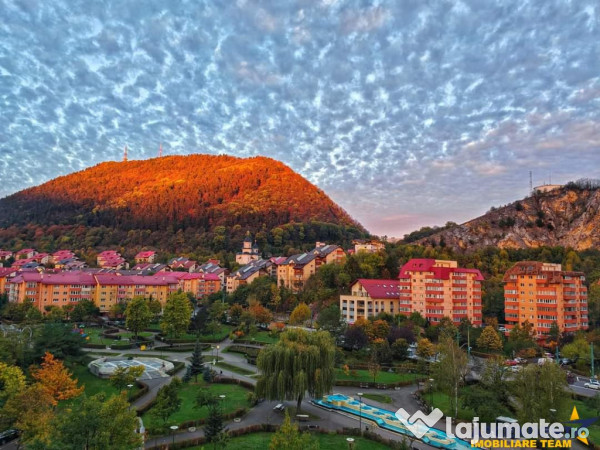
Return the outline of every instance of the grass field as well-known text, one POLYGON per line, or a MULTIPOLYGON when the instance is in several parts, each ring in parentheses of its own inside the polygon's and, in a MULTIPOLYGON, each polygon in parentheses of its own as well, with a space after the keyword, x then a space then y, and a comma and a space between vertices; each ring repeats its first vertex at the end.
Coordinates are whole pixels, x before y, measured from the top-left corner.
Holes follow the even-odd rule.
MULTIPOLYGON (((101 336, 104 329, 98 328, 87 328, 85 331, 89 338, 88 342, 92 344, 105 344, 109 345, 114 343, 119 342, 119 340, 108 337, 101 336)), ((120 336, 121 339, 131 339, 135 334, 131 332, 122 332, 114 335, 115 336, 120 336)), ((154 334, 151 332, 141 332, 137 334, 142 337, 150 337, 154 334)))
POLYGON ((243 337, 243 339, 248 339, 252 341, 269 344, 275 343, 279 341, 279 335, 272 336, 270 332, 266 331, 258 331, 243 337))
MULTIPOLYGON (((207 334, 200 334, 199 338, 201 342, 220 342, 227 338, 232 331, 233 331, 233 327, 231 325, 221 324, 219 333, 207 334)), ((197 335, 193 333, 186 333, 176 338, 185 340, 196 341, 197 335)))
MULTIPOLYGON (((216 397, 222 394, 226 396, 221 402, 223 414, 231 413, 238 409, 249 407, 247 396, 248 390, 238 385, 226 384, 206 384, 199 378, 198 383, 191 382, 182 386, 179 392, 179 397, 182 401, 180 410, 169 417, 167 421, 166 425, 180 424, 184 422, 206 418, 208 414, 206 406, 200 409, 195 408, 195 401, 197 394, 200 389, 205 388, 216 397)), ((142 416, 146 428, 150 430, 155 429, 162 425, 160 419, 158 419, 151 414, 152 407, 142 416)))
MULTIPOLYGON (((367 370, 363 370, 361 369, 353 371, 349 374, 348 375, 341 369, 337 367, 335 374, 336 380, 345 381, 373 382, 373 375, 367 370), (352 376, 352 372, 356 372, 356 376, 352 376)), ((416 377, 424 377, 423 375, 415 374, 402 374, 392 373, 385 371, 380 371, 375 379, 375 383, 391 383, 409 381, 415 382, 414 381, 416 377)))
MULTIPOLYGON (((433 392, 433 406, 442 410, 446 416, 454 417, 455 415, 449 396, 447 394, 440 392, 433 392)), ((469 421, 473 420, 474 414, 473 410, 469 409, 462 408, 460 399, 464 392, 470 388, 466 387, 463 387, 459 395, 459 399, 458 418, 469 421)), ((432 398, 429 393, 423 393, 423 399, 429 404, 432 398)))
MULTIPOLYGON (((79 386, 85 386, 85 393, 88 397, 103 392, 109 397, 119 393, 115 387, 111 385, 110 381, 106 379, 102 379, 92 374, 85 365, 69 365, 68 368, 72 373, 74 378, 78 379, 79 386)), ((140 389, 136 384, 128 392, 129 395, 135 395, 140 389)))
MULTIPOLYGON (((274 433, 266 433, 262 432, 241 436, 230 440, 226 448, 228 449, 245 450, 268 449, 274 433)), ((346 440, 347 436, 340 435, 318 434, 316 433, 312 435, 319 443, 319 450, 341 450, 349 448, 346 440)), ((384 450, 390 448, 385 445, 359 437, 353 437, 354 441, 353 450, 384 450)), ((198 450, 209 447, 208 446, 191 447, 189 450, 198 450)))

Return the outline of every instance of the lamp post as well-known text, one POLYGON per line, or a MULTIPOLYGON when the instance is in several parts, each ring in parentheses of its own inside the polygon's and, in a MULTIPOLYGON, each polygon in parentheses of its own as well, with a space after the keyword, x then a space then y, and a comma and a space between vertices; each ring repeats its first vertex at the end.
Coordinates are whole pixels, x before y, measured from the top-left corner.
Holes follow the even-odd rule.
MULTIPOLYGON (((127 385, 128 391, 128 398, 131 392, 131 390, 134 385, 133 384, 129 384, 127 385)), ((131 402, 128 409, 131 409, 131 402)))
POLYGON ((359 431, 362 436, 362 399, 363 393, 361 392, 357 393, 357 394, 359 398, 359 431))
POLYGON ((552 408, 549 410, 551 414, 551 420, 553 423, 556 419, 556 414, 557 410, 553 408, 552 408))
POLYGON ((430 385, 430 410, 433 411, 433 387, 434 379, 432 378, 429 379, 430 385))
POLYGON ((171 425, 170 428, 172 432, 172 442, 173 446, 175 442, 175 432, 177 431, 179 427, 176 425, 171 425))
POLYGON ((350 437, 349 437, 345 439, 347 440, 349 450, 353 450, 354 444, 354 439, 350 437))
POLYGON ((216 359, 218 363, 218 357, 219 357, 218 355, 220 347, 218 344, 216 347, 216 359))

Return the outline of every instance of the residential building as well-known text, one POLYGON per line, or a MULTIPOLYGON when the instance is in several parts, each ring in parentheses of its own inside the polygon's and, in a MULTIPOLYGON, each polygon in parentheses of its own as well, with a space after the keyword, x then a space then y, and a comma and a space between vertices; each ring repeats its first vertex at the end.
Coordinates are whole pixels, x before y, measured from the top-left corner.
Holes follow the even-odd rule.
POLYGON ((164 264, 158 263, 139 263, 130 269, 131 274, 144 275, 152 275, 156 273, 163 272, 168 272, 170 271, 168 266, 164 264))
POLYGON ((270 276, 272 272, 270 269, 273 263, 269 260, 260 259, 258 260, 254 260, 227 276, 226 292, 230 293, 234 292, 239 286, 249 284, 259 277, 264 276, 270 276))
POLYGON ((116 251, 112 250, 108 250, 100 253, 97 257, 97 265, 101 268, 124 269, 128 268, 129 265, 123 257, 116 251))
POLYGON ((373 317, 382 312, 386 312, 392 314, 410 314, 411 310, 409 303, 401 304, 399 300, 399 280, 371 279, 359 279, 351 285, 351 295, 342 295, 340 298, 340 308, 342 317, 346 322, 351 323, 355 322, 358 318, 364 318, 373 317))
POLYGON ((151 297, 159 301, 164 308, 168 296, 172 293, 177 292, 180 288, 179 280, 171 274, 160 274, 151 276, 131 275, 120 275, 113 273, 98 273, 94 275, 97 284, 96 291, 96 304, 100 309, 101 312, 108 312, 113 304, 124 302, 136 296, 141 296, 147 298, 151 297))
POLYGON ((227 279, 228 273, 229 275, 229 270, 220 266, 220 261, 212 259, 206 262, 198 267, 197 269, 199 273, 209 273, 217 275, 221 281, 221 289, 226 289, 227 279))
POLYGON ((31 272, 21 272, 8 281, 9 302, 22 303, 27 300, 32 302, 41 312, 47 312, 47 307, 54 306, 62 307, 69 304, 73 304, 84 299, 94 301, 96 282, 91 274, 80 272, 68 272, 49 273, 31 272))
POLYGON ((138 253, 135 257, 135 262, 139 264, 140 263, 154 263, 155 261, 156 256, 156 252, 152 251, 143 251, 138 253))
POLYGON ((581 272, 563 271, 561 265, 531 261, 523 261, 517 263, 505 273, 504 279, 505 315, 508 330, 512 329, 517 324, 522 324, 526 320, 533 325, 533 329, 538 338, 548 334, 553 323, 556 322, 561 332, 572 332, 588 329, 588 314, 587 291, 585 284, 585 275, 581 272))
POLYGON ((193 272, 197 271, 198 267, 199 267, 196 261, 190 260, 184 257, 172 258, 168 263, 169 267, 173 270, 184 270, 188 272, 193 272))
POLYGON ((418 312, 433 324, 438 323, 444 317, 449 317, 457 326, 464 317, 470 320, 474 326, 480 326, 482 322, 481 284, 483 277, 479 270, 459 268, 456 261, 446 261, 431 259, 412 259, 401 268, 398 281, 392 280, 359 280, 352 285, 352 295, 340 297, 340 307, 346 320, 353 321, 361 317, 366 318, 374 316, 381 312, 408 315, 413 312, 418 312))
POLYGON ((184 292, 188 292, 193 294, 195 298, 200 299, 206 296, 216 293, 221 292, 221 280, 217 274, 205 273, 172 272, 171 274, 179 280, 180 289, 184 292))
POLYGON ((385 249, 385 244, 379 241, 375 240, 367 240, 359 239, 352 242, 354 246, 354 253, 362 252, 371 253, 376 253, 385 249))
POLYGON ((33 249, 29 248, 25 249, 23 249, 16 252, 14 256, 16 260, 25 259, 30 259, 34 257, 37 253, 37 251, 33 249))
POLYGON ((16 276, 17 272, 17 270, 13 268, 0 268, 0 294, 4 294, 7 293, 7 283, 12 277, 16 276))
POLYGON ((61 250, 54 252, 51 256, 51 260, 49 261, 55 264, 55 265, 61 261, 65 260, 76 259, 76 257, 74 253, 70 250, 61 250))
POLYGON ((251 236, 248 231, 243 243, 242 251, 236 254, 236 263, 242 265, 246 265, 252 261, 260 259, 260 252, 258 247, 252 240, 251 236))
POLYGON ((316 272, 317 268, 316 262, 317 258, 317 254, 313 252, 309 252, 290 256, 282 263, 277 266, 277 283, 279 287, 285 287, 296 293, 301 290, 308 279, 316 272))
POLYGON ((0 250, 0 261, 5 261, 7 260, 13 256, 13 252, 10 251, 0 250))
POLYGON ((344 251, 340 246, 334 245, 329 245, 321 243, 317 243, 317 245, 312 252, 316 255, 316 268, 318 268, 323 264, 335 263, 340 264, 344 262, 346 255, 344 251))

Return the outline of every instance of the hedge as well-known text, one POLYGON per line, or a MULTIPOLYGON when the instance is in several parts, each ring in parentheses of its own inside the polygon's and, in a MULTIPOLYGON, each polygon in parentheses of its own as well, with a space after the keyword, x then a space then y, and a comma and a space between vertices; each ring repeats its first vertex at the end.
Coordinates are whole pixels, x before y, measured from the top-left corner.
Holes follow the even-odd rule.
POLYGON ((174 365, 173 369, 170 370, 166 372, 168 375, 172 376, 178 372, 184 367, 185 367, 185 363, 178 361, 171 361, 174 365))
MULTIPOLYGON (((396 383, 384 383, 370 382, 350 380, 336 380, 334 384, 337 386, 354 387, 372 388, 383 389, 392 389, 398 387, 403 387, 412 385, 416 382, 412 380, 394 382, 396 383)), ((425 378, 418 379, 417 377, 417 381, 423 381, 425 378)))

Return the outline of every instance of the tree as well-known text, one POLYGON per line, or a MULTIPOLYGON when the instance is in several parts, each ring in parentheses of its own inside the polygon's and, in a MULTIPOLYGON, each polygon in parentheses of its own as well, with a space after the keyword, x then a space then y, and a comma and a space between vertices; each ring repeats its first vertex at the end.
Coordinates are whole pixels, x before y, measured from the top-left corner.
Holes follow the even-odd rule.
POLYGON ((284 420, 278 431, 274 434, 269 445, 269 450, 318 450, 319 446, 317 441, 307 432, 301 433, 298 429, 298 425, 291 422, 288 412, 286 409, 284 420))
POLYGON ((179 410, 181 406, 181 400, 179 397, 178 392, 182 382, 177 378, 173 378, 171 382, 159 389, 155 402, 151 409, 151 414, 163 421, 165 425, 170 416, 179 410))
POLYGON ((438 386, 450 396, 451 406, 454 411, 454 418, 458 417, 458 398, 459 388, 463 382, 467 371, 467 357, 454 340, 448 337, 444 337, 438 346, 439 360, 434 366, 434 377, 438 386))
POLYGON ((202 346, 198 340, 196 340, 194 350, 191 357, 190 364, 189 369, 190 367, 190 376, 194 376, 195 382, 197 382, 197 376, 203 372, 204 365, 204 361, 202 353, 202 346))
POLYGON ((66 400, 80 395, 84 390, 85 386, 77 387, 78 380, 71 377, 71 372, 64 366, 62 361, 55 359, 51 353, 46 352, 40 367, 31 371, 32 376, 43 388, 52 400, 54 407, 61 400, 66 400))
POLYGON ((276 283, 272 283, 271 286, 271 299, 270 303, 273 307, 276 313, 281 303, 282 299, 279 289, 276 283))
POLYGON ((81 355, 81 348, 84 342, 84 338, 78 333, 74 333, 71 326, 67 324, 57 323, 45 323, 41 328, 36 330, 34 337, 33 350, 33 356, 36 360, 40 360, 44 356, 46 352, 52 353, 57 359, 76 358, 81 355))
POLYGON ((145 369, 144 366, 135 366, 125 367, 121 366, 116 368, 110 378, 111 384, 117 388, 120 392, 125 390, 125 389, 129 384, 133 384, 136 380, 138 378, 143 374, 145 369))
POLYGON ((435 354, 435 347, 428 338, 423 338, 418 341, 417 346, 416 353, 420 358, 427 359, 433 357, 435 354))
POLYGON ((58 323, 62 322, 65 318, 65 311, 61 308, 57 306, 51 305, 47 312, 45 316, 45 320, 49 322, 58 322, 58 323))
POLYGON ((138 296, 132 299, 127 305, 125 313, 126 319, 126 327, 134 333, 137 342, 139 332, 142 331, 148 327, 153 317, 153 315, 149 307, 147 300, 144 297, 138 296))
POLYGON ((600 415, 600 394, 596 393, 593 397, 585 397, 584 402, 589 409, 593 411, 596 415, 600 415))
POLYGON ((216 450, 219 443, 222 443, 228 439, 223 434, 224 427, 223 418, 219 403, 215 401, 208 405, 208 415, 204 429, 204 432, 207 442, 213 443, 213 448, 216 450))
POLYGON ((75 304, 71 313, 71 320, 77 322, 85 322, 89 321, 93 317, 98 316, 100 311, 93 301, 87 299, 83 299, 75 304))
POLYGON ((292 329, 282 333, 279 341, 275 344, 261 349, 257 359, 257 366, 262 374, 257 384, 256 393, 271 400, 275 399, 280 400, 297 399, 297 409, 300 410, 302 400, 307 390, 312 397, 319 397, 330 390, 333 385, 334 377, 335 343, 329 333, 321 331, 309 332, 299 329, 292 329))
POLYGON ((311 316, 311 311, 308 305, 304 303, 300 303, 295 307, 290 316, 289 324, 296 325, 305 323, 311 316))
POLYGON ((200 409, 206 406, 208 406, 218 401, 216 397, 212 393, 206 389, 200 389, 197 394, 195 401, 195 408, 200 409))
POLYGON ((151 297, 148 301, 148 306, 151 313, 153 317, 152 321, 157 321, 159 316, 162 311, 162 306, 160 302, 158 300, 151 297))
POLYGON ((59 415, 55 421, 55 426, 50 438, 49 450, 72 448, 104 450, 110 450, 115 448, 127 450, 133 450, 142 446, 142 436, 136 432, 138 421, 135 411, 130 410, 129 404, 123 395, 107 398, 103 392, 91 397, 84 396, 81 401, 74 404, 59 415))
POLYGON ((179 292, 170 295, 167 300, 163 314, 163 318, 161 322, 161 330, 165 335, 177 338, 187 331, 191 320, 192 307, 188 297, 183 293, 179 292))
POLYGON ((491 326, 486 326, 480 336, 476 342, 478 347, 489 350, 501 350, 503 345, 500 337, 495 329, 491 326))
POLYGON ((374 352, 372 354, 368 364, 368 369, 369 373, 373 376, 373 380, 374 384, 376 382, 376 378, 381 368, 381 367, 374 352))
POLYGON ((272 313, 267 309, 260 304, 256 303, 249 306, 249 311, 255 321, 260 325, 265 325, 270 323, 273 319, 272 313))
POLYGON ((238 325, 242 314, 244 310, 242 306, 238 304, 234 304, 230 307, 229 312, 229 316, 232 322, 238 325))
POLYGON ((25 377, 22 370, 18 366, 13 366, 0 362, 0 407, 2 407, 8 399, 14 397, 25 389, 25 377))
POLYGON ((54 416, 53 411, 54 399, 43 385, 39 383, 35 383, 30 385, 21 392, 13 397, 9 398, 1 412, 0 416, 3 422, 8 426, 13 426, 21 431, 21 442, 27 444, 38 443, 42 448, 49 443, 51 427, 51 422, 54 416))
POLYGON ((366 346, 368 342, 368 337, 363 328, 354 324, 348 327, 344 335, 344 346, 349 349, 359 350, 366 346))
POLYGON ((398 338, 400 339, 395 340, 391 347, 392 355, 394 359, 401 360, 405 360, 408 356, 408 352, 409 346, 406 340, 402 338, 398 338))
POLYGON ((327 331, 335 335, 340 333, 344 329, 345 324, 341 317, 341 312, 338 304, 333 304, 321 310, 318 316, 317 323, 318 327, 323 330, 327 331))
POLYGON ((568 409, 568 403, 570 396, 567 390, 566 374, 557 364, 547 363, 549 364, 527 366, 516 375, 512 385, 517 408, 517 419, 524 422, 536 422, 543 418, 549 420, 566 419, 565 413, 568 409), (559 417, 551 417, 550 409, 556 410, 559 417))

